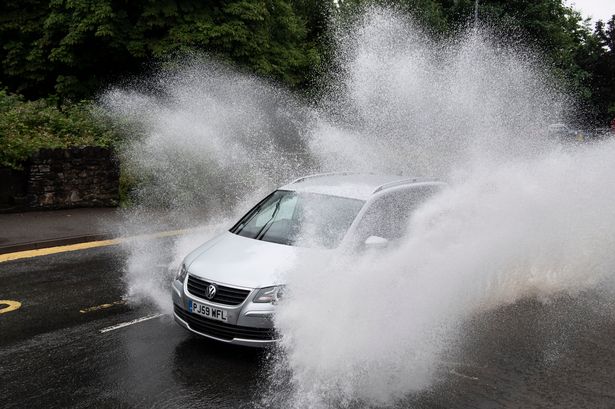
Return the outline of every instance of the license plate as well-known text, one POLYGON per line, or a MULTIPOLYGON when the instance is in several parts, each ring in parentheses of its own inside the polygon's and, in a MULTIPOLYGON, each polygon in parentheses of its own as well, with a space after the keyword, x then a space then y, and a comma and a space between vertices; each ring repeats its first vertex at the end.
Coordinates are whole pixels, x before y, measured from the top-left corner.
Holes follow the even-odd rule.
POLYGON ((189 303, 189 308, 190 312, 209 318, 225 322, 228 320, 227 311, 217 308, 206 305, 190 300, 189 303))

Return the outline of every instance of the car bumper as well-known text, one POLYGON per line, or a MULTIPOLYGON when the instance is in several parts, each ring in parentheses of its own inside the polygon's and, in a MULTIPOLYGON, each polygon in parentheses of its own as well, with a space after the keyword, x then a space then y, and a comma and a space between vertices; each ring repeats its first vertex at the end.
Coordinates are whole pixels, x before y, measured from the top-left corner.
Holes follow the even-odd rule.
POLYGON ((185 291, 185 287, 179 281, 173 281, 174 320, 181 326, 195 334, 222 342, 230 344, 261 348, 274 344, 277 340, 272 321, 273 309, 272 304, 252 304, 249 299, 252 294, 241 304, 237 306, 227 306, 211 303, 206 300, 196 297, 185 291), (190 300, 226 310, 231 319, 228 323, 204 317, 189 311, 188 307, 190 300))

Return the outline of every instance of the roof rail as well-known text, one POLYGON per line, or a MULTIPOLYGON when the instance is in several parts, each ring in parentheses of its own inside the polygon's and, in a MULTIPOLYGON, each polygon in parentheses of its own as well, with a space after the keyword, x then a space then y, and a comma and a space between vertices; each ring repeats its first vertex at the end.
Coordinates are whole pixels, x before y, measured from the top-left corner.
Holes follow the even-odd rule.
POLYGON ((437 178, 419 177, 411 178, 386 183, 380 186, 374 190, 372 194, 394 187, 413 183, 434 182, 438 182, 441 180, 437 178))
POLYGON ((339 175, 343 176, 347 175, 360 174, 370 174, 372 173, 364 172, 343 171, 341 172, 332 172, 322 173, 304 176, 297 179, 288 184, 288 185, 297 183, 302 182, 308 179, 323 177, 339 175))

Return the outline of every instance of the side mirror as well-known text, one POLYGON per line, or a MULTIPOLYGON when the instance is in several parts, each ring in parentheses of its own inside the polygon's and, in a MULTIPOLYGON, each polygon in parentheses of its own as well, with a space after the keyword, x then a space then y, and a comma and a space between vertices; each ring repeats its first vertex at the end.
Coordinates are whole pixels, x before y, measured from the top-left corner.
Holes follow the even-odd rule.
POLYGON ((370 236, 365 240, 364 244, 366 248, 384 248, 388 245, 389 241, 385 238, 377 236, 370 236))

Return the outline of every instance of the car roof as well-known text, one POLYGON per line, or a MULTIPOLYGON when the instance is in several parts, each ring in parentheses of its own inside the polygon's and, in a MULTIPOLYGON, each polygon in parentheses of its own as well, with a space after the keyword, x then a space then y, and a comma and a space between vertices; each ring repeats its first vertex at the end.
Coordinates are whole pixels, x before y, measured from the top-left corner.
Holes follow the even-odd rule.
POLYGON ((434 178, 425 178, 365 173, 343 172, 338 172, 334 173, 327 173, 304 176, 280 188, 280 190, 288 190, 292 191, 324 194, 345 197, 362 200, 366 200, 376 193, 395 187, 430 182, 439 182, 439 180, 434 178))

